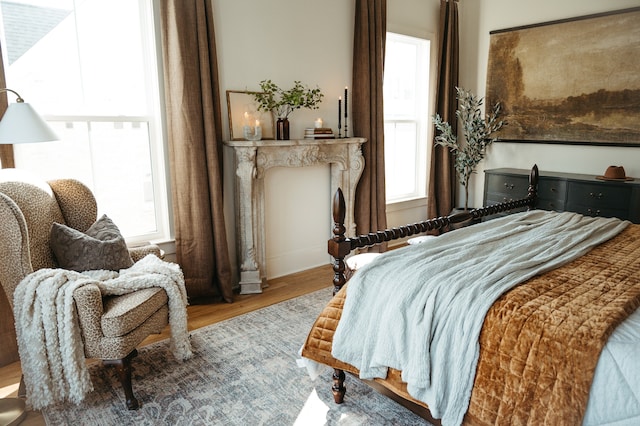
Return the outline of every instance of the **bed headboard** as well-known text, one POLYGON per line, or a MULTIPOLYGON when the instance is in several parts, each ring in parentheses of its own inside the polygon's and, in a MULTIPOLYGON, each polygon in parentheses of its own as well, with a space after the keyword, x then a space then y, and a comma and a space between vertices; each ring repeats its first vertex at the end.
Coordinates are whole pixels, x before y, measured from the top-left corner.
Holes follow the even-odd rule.
POLYGON ((332 210, 334 223, 332 232, 334 236, 328 242, 328 253, 333 257, 334 283, 334 294, 338 292, 346 282, 345 272, 346 268, 344 258, 353 250, 372 246, 397 239, 426 232, 447 230, 448 226, 523 207, 530 209, 535 207, 539 174, 537 165, 534 165, 530 171, 528 192, 524 198, 466 211, 447 216, 427 220, 394 228, 370 233, 351 238, 345 236, 346 229, 344 223, 346 212, 345 200, 341 189, 337 190, 334 196, 332 210))

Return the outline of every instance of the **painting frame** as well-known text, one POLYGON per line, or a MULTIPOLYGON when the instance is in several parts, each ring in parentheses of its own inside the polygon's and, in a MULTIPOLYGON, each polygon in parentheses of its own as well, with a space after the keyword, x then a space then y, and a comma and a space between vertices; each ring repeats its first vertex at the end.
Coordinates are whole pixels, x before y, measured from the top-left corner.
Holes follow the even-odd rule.
POLYGON ((486 90, 486 105, 493 105, 499 101, 503 108, 503 118, 508 124, 497 134, 500 142, 548 143, 578 145, 619 146, 640 146, 640 76, 640 7, 631 8, 500 30, 490 32, 486 90))
POLYGON ((258 111, 258 105, 253 95, 261 92, 231 90, 227 90, 226 93, 230 136, 230 140, 236 141, 245 139, 243 135, 244 116, 245 112, 251 112, 256 118, 260 120, 262 129, 262 140, 275 140, 273 113, 258 111))

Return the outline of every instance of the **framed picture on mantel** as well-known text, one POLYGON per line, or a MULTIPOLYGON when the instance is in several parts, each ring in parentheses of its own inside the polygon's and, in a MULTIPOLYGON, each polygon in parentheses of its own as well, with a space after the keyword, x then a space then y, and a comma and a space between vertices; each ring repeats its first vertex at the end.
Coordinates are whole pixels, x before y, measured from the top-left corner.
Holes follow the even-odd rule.
POLYGON ((640 146, 640 41, 640 7, 490 32, 490 42, 487 78, 486 105, 502 102, 504 114, 503 118, 508 123, 497 135, 502 141, 623 146, 640 146))
MULTIPOLYGON (((258 111, 258 104, 254 99, 253 94, 258 92, 228 90, 226 93, 227 101, 230 136, 231 140, 244 140, 243 131, 243 127, 246 123, 248 116, 253 120, 259 120, 262 131, 262 139, 274 139, 274 126, 273 115, 269 112, 264 112, 258 111)), ((248 124, 253 126, 253 123, 248 124)))

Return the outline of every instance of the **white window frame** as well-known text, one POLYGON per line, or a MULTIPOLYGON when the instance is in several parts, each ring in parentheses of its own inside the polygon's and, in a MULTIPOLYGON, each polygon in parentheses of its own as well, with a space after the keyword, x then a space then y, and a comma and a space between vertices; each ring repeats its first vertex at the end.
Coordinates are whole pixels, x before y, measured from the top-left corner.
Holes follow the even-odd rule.
MULTIPOLYGON (((159 0, 147 0, 140 3, 140 24, 148 36, 143 39, 143 48, 152 53, 145 55, 145 67, 148 71, 145 82, 149 88, 146 92, 149 97, 148 103, 152 108, 150 115, 138 116, 116 115, 43 115, 44 120, 50 122, 84 123, 88 126, 97 122, 130 123, 140 123, 148 127, 150 165, 152 177, 152 186, 156 231, 126 236, 127 244, 134 245, 146 242, 169 243, 173 242, 173 232, 169 186, 168 170, 166 130, 164 107, 164 94, 162 82, 163 73, 159 13, 159 0)), ((8 63, 7 58, 7 48, 3 49, 4 63, 8 63)), ((16 153, 16 166, 20 169, 19 158, 19 153, 16 153)))
MULTIPOLYGON (((435 75, 435 44, 433 35, 419 37, 387 31, 387 47, 390 41, 396 41, 413 44, 423 51, 417 64, 415 85, 421 93, 420 98, 425 101, 416 108, 416 116, 412 117, 401 116, 391 117, 385 115, 384 120, 385 124, 415 123, 418 137, 415 156, 416 163, 415 186, 416 190, 396 197, 387 197, 387 211, 390 212, 418 205, 426 205, 428 172, 428 168, 430 156, 430 141, 432 134, 431 111, 433 107, 435 75)), ((385 152, 393 147, 389 145, 385 137, 385 152)), ((386 179, 389 179, 388 172, 386 179)))

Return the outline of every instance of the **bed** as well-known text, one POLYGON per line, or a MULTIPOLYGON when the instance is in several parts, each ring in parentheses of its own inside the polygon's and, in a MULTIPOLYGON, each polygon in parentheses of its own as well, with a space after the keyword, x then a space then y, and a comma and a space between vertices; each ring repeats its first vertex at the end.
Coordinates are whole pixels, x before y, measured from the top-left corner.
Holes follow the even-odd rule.
POLYGON ((315 322, 302 349, 303 358, 333 368, 333 393, 336 404, 345 400, 345 372, 360 375, 435 424, 638 424, 640 413, 640 226, 616 220, 594 219, 576 215, 535 210, 538 169, 532 167, 528 192, 522 199, 353 238, 345 237, 344 200, 338 190, 333 202, 334 236, 327 244, 334 261, 334 295, 315 322), (349 273, 345 260, 353 250, 421 233, 450 229, 461 223, 511 212, 519 212, 448 232, 417 245, 389 251, 354 273, 347 284, 349 273), (447 258, 450 249, 462 254, 457 265, 438 266, 434 257, 447 258), (449 296, 448 274, 455 278, 456 296, 449 296), (496 253, 511 260, 501 265, 495 258, 496 253), (555 254, 558 241, 569 248, 555 254), (481 286, 485 294, 466 289, 481 286), (498 277, 495 282, 483 283, 486 277, 498 277), (510 269, 505 275, 494 275, 504 269, 510 269), (418 310, 410 304, 419 299, 418 310), (458 268, 464 276, 452 274, 458 268), (414 285, 416 278, 427 280, 414 285))

